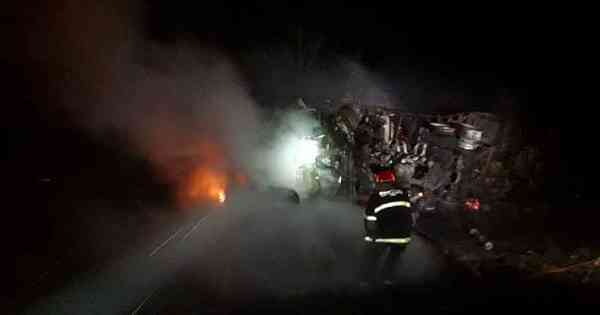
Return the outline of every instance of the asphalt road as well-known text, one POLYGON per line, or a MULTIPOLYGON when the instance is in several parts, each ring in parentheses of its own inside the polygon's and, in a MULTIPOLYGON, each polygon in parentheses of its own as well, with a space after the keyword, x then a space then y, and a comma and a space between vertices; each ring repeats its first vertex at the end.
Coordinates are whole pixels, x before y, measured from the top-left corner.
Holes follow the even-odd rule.
MULTIPOLYGON (((29 307, 26 314, 139 314, 188 313, 211 310, 218 312, 245 305, 254 305, 259 301, 276 301, 321 294, 349 295, 360 294, 366 289, 360 286, 358 277, 363 245, 362 210, 352 204, 322 201, 294 205, 272 199, 267 195, 252 193, 239 193, 229 199, 227 205, 209 210, 199 208, 196 214, 188 215, 177 224, 165 227, 163 232, 148 235, 148 246, 81 277, 51 295, 41 299, 29 307)), ((418 287, 428 283, 439 283, 448 266, 439 251, 425 240, 417 237, 405 253, 396 270, 401 285, 418 287)))
POLYGON ((146 245, 85 275, 76 277, 69 284, 32 304, 23 312, 29 314, 144 314, 303 313, 352 314, 373 313, 381 314, 394 313, 414 306, 427 313, 465 313, 531 311, 554 309, 557 302, 561 306, 579 305, 580 293, 567 287, 544 283, 523 282, 497 270, 482 279, 476 279, 443 255, 435 245, 417 235, 397 263, 395 273, 398 282, 393 286, 378 285, 365 287, 360 285, 359 272, 364 247, 361 209, 348 203, 323 201, 295 205, 276 200, 265 194, 253 193, 241 193, 230 197, 226 205, 209 209, 192 209, 159 231, 148 232, 146 245))

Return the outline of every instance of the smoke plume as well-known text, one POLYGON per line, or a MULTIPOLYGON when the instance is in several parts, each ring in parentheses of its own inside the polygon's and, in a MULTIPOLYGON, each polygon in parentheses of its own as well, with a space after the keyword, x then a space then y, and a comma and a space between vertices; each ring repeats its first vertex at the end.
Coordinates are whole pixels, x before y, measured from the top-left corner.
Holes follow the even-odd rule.
POLYGON ((167 45, 148 40, 140 17, 141 7, 136 4, 122 4, 116 1, 84 3, 72 0, 65 0, 57 5, 57 15, 48 15, 46 20, 48 40, 43 40, 42 28, 30 32, 31 52, 45 48, 49 53, 46 57, 50 73, 56 80, 50 84, 60 97, 60 101, 79 122, 100 138, 107 132, 116 132, 128 141, 135 150, 152 162, 158 174, 178 187, 190 179, 180 177, 208 164, 223 172, 245 168, 248 154, 255 143, 254 132, 259 126, 254 104, 233 62, 218 49, 182 41, 167 45))

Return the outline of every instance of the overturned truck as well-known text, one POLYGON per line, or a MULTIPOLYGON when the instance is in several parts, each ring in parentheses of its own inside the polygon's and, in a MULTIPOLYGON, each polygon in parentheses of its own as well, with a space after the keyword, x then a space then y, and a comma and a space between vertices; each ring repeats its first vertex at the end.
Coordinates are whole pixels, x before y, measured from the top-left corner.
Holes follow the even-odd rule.
POLYGON ((511 160, 515 166, 525 155, 523 168, 528 173, 528 178, 535 177, 539 170, 536 164, 535 150, 517 147, 512 141, 511 130, 514 126, 490 113, 476 112, 445 114, 421 114, 405 112, 386 107, 345 104, 332 111, 319 112, 321 129, 314 135, 320 142, 320 152, 310 173, 313 177, 313 191, 321 195, 347 197, 359 202, 364 201, 367 195, 379 185, 390 183, 404 187, 412 192, 419 207, 433 209, 443 202, 447 206, 463 205, 464 201, 474 197, 486 199, 501 199, 510 191, 514 183, 506 167, 506 161, 511 160))

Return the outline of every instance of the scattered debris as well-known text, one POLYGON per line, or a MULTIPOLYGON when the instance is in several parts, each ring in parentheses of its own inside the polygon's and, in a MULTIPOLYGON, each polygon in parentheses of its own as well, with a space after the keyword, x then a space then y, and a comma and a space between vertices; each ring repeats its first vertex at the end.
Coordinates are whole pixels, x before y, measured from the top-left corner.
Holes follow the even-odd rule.
POLYGON ((600 257, 598 257, 598 258, 584 262, 570 265, 562 267, 548 267, 542 272, 545 274, 550 274, 568 272, 572 272, 582 268, 588 268, 593 270, 594 269, 600 268, 600 257))
MULTIPOLYGON (((528 235, 518 235, 514 228, 522 222, 523 216, 535 216, 545 207, 529 202, 531 195, 541 188, 544 178, 543 148, 524 142, 522 135, 523 129, 515 122, 504 120, 492 114, 479 112, 444 114, 420 114, 404 112, 381 106, 360 105, 347 101, 341 105, 328 107, 329 111, 317 112, 324 136, 321 140, 321 152, 317 160, 319 167, 326 165, 333 178, 343 178, 340 185, 330 187, 339 188, 338 194, 328 193, 324 195, 343 195, 356 201, 364 199, 376 185, 393 183, 411 191, 414 203, 421 213, 417 221, 440 217, 438 222, 431 224, 433 231, 421 231, 429 238, 438 240, 446 253, 468 264, 477 274, 480 265, 486 261, 496 261, 500 256, 505 264, 526 274, 551 274, 568 270, 558 266, 591 266, 595 260, 588 260, 582 265, 579 261, 592 258, 590 249, 581 248, 567 254, 553 243, 534 238, 527 242, 528 235)), ((315 186, 324 191, 326 176, 319 176, 315 180, 322 182, 315 186)), ((586 282, 593 278, 593 272, 587 271, 581 276, 586 282)), ((526 227, 517 233, 527 233, 526 227)))

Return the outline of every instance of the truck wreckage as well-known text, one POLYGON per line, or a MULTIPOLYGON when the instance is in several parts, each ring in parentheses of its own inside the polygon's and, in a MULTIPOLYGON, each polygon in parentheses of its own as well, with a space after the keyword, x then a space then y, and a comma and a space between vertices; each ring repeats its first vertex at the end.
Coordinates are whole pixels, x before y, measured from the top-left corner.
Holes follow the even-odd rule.
POLYGON ((464 200, 471 196, 488 196, 490 191, 501 194, 509 189, 507 182, 496 178, 489 180, 493 174, 495 157, 508 148, 502 145, 503 122, 492 114, 478 112, 443 115, 407 113, 384 107, 344 104, 332 112, 320 112, 306 108, 320 123, 311 136, 305 140, 319 144, 314 163, 304 163, 298 173, 299 189, 307 192, 306 196, 347 197, 359 202, 365 198, 378 184, 392 182, 413 192, 416 199, 421 199, 417 205, 426 209, 434 209, 439 202, 454 203, 458 200, 464 200))
MULTIPOLYGON (((539 229, 539 220, 526 220, 533 215, 543 216, 548 207, 545 201, 534 199, 539 195, 544 178, 543 147, 523 140, 524 129, 516 121, 483 112, 466 112, 446 114, 411 113, 388 107, 351 104, 346 103, 323 110, 310 109, 300 102, 300 110, 313 117, 320 123, 305 140, 312 143, 313 151, 304 148, 298 151, 312 152, 313 159, 299 167, 296 190, 305 191, 305 198, 313 197, 350 199, 354 202, 363 204, 378 184, 392 183, 408 190, 413 204, 420 216, 416 227, 420 234, 441 245, 445 253, 464 263, 478 276, 485 265, 497 266, 500 260, 508 267, 526 275, 537 275, 551 271, 573 270, 564 266, 598 266, 598 260, 572 259, 555 259, 556 246, 541 243, 537 238, 535 229, 539 229), (528 268, 533 257, 539 257, 537 267, 528 268)), ((587 271, 584 282, 590 282, 592 271, 587 271)))

